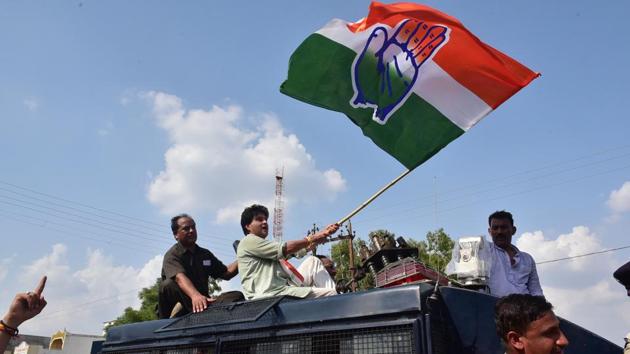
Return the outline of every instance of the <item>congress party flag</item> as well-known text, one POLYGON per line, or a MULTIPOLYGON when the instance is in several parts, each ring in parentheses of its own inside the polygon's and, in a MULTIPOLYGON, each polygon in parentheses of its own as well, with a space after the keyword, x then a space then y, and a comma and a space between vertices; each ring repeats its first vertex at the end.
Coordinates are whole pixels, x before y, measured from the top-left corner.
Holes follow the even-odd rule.
POLYGON ((346 114, 375 143, 411 170, 421 164, 474 125, 539 75, 510 57, 484 43, 462 25, 457 19, 430 7, 411 3, 384 4, 372 2, 367 18, 351 23, 340 20, 332 20, 323 28, 308 37, 291 56, 287 79, 280 87, 282 93, 311 104, 346 114))

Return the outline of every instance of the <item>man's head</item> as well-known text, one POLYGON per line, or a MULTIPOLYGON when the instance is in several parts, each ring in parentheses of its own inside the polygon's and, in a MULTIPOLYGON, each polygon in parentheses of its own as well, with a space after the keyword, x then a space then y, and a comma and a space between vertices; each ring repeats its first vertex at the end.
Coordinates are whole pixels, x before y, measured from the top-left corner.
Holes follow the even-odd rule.
POLYGON ((627 295, 630 296, 630 262, 629 262, 625 264, 624 264, 613 273, 614 278, 625 287, 627 291, 627 295))
POLYGON ((488 221, 489 225, 488 232, 491 236, 494 244, 502 248, 508 248, 511 244, 512 237, 516 232, 516 228, 514 225, 512 214, 506 211, 497 211, 488 216, 488 221))
POLYGON ((508 354, 520 353, 527 354, 557 354, 562 353, 564 348, 568 345, 568 341, 559 326, 559 321, 552 310, 552 306, 544 297, 525 294, 513 294, 500 299, 495 306, 495 321, 497 333, 505 345, 508 354))
POLYGON ((337 272, 334 262, 331 259, 326 256, 322 255, 317 255, 326 270, 333 280, 335 279, 337 272))
POLYGON ((175 239, 183 246, 186 248, 190 248, 194 246, 196 242, 197 238, 197 234, 195 221, 189 215, 185 214, 181 214, 174 216, 171 220, 171 229, 175 239))
POLYGON ((241 216, 241 226, 243 231, 245 235, 250 234, 250 233, 263 238, 267 237, 268 233, 268 227, 267 220, 269 216, 269 210, 264 206, 255 204, 251 206, 244 209, 241 216))

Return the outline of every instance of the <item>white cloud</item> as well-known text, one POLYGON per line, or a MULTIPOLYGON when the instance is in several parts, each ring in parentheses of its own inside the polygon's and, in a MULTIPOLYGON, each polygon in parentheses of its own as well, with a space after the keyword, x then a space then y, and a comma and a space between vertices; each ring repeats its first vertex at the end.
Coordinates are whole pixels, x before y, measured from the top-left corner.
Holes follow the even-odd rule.
POLYGON ((626 181, 620 188, 616 190, 611 191, 607 204, 612 211, 615 215, 630 211, 630 181, 626 181))
POLYGON ((64 244, 55 244, 49 254, 34 261, 25 267, 24 276, 16 285, 13 293, 33 288, 41 276, 45 274, 49 277, 43 294, 49 303, 44 312, 34 319, 23 324, 21 329, 22 333, 49 335, 65 327, 69 331, 75 333, 100 334, 103 322, 114 319, 120 315, 126 307, 139 308, 140 302, 137 295, 141 288, 151 286, 160 275, 162 255, 157 255, 138 268, 127 265, 115 264, 112 258, 106 255, 100 250, 88 250, 85 263, 74 269, 68 264, 68 250, 64 244))
POLYGON ((35 112, 37 111, 39 107, 39 103, 38 100, 32 97, 30 97, 23 100, 24 107, 25 106, 29 111, 33 112, 35 112))
MULTIPOLYGON (((567 257, 572 257, 595 251, 599 251, 603 249, 596 235, 590 231, 588 227, 584 226, 575 226, 569 234, 561 234, 554 240, 546 240, 542 231, 526 232, 519 237, 516 244, 519 249, 525 250, 533 256, 539 262, 567 257)), ((582 270, 591 262, 591 258, 576 258, 563 263, 569 266, 571 270, 577 271, 582 270)))
POLYGON ((554 306, 554 311, 560 316, 574 323, 599 334, 617 345, 621 345, 624 337, 630 328, 630 301, 627 297, 624 289, 612 280, 601 280, 589 287, 575 288, 566 288, 544 287, 545 296, 554 306))
MULTIPOLYGON (((615 258, 613 254, 601 254, 537 265, 538 272, 545 295, 554 306, 557 314, 618 344, 630 325, 630 301, 626 296, 625 289, 613 280, 612 273, 621 262, 615 258)), ((570 232, 553 238, 546 237, 542 231, 527 232, 522 234, 516 242, 518 248, 531 254, 537 262, 581 255, 603 249, 599 235, 593 232, 587 226, 574 226, 570 232)))
POLYGON ((167 132, 172 144, 165 154, 165 168, 149 184, 148 199, 160 208, 162 212, 170 214, 185 211, 209 211, 215 213, 217 223, 236 220, 243 207, 253 202, 266 203, 273 200, 275 168, 283 167, 286 184, 291 186, 286 189, 286 202, 314 202, 322 200, 332 201, 346 186, 346 182, 337 170, 331 169, 323 171, 318 169, 313 158, 295 135, 285 132, 276 117, 268 113, 247 119, 258 125, 257 129, 249 129, 245 126, 243 109, 235 105, 224 107, 214 106, 209 110, 186 110, 180 97, 160 92, 151 92, 143 95, 150 102, 158 125, 167 132))

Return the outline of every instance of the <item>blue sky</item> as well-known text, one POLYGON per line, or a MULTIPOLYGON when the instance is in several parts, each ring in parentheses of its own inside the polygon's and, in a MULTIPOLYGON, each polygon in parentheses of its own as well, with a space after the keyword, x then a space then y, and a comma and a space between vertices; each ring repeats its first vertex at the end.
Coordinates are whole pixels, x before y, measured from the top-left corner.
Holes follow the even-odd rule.
MULTIPOLYGON (((102 322, 116 317, 124 307, 137 304, 134 291, 158 277, 161 256, 171 243, 168 218, 176 212, 190 212, 198 221, 201 242, 226 262, 232 261, 231 241, 242 236, 236 217, 243 205, 255 201, 271 205, 277 161, 286 161, 285 239, 298 238, 314 223, 322 225, 336 221, 402 171, 404 167, 370 142, 343 115, 313 107, 280 94, 278 88, 285 78, 289 56, 302 40, 335 17, 352 21, 367 15, 368 1, 275 2, 271 3, 114 1, 0 2, 0 165, 0 223, 4 231, 0 260, 0 303, 7 304, 14 293, 35 285, 37 276, 48 272, 50 305, 40 320, 25 325, 23 333, 49 334, 63 326, 76 333, 98 333, 102 322)), ((630 244, 626 235, 630 220, 630 148, 627 142, 630 46, 625 19, 627 2, 533 1, 524 3, 432 1, 426 3, 460 19, 474 34, 543 75, 460 138, 452 143, 353 219, 353 225, 359 236, 383 227, 399 235, 422 239, 427 231, 442 227, 453 237, 486 234, 486 215, 500 208, 515 213, 518 245, 541 261, 630 244)), ((618 343, 630 325, 630 301, 611 277, 612 270, 628 260, 630 250, 539 266, 544 291, 562 315, 618 343)))

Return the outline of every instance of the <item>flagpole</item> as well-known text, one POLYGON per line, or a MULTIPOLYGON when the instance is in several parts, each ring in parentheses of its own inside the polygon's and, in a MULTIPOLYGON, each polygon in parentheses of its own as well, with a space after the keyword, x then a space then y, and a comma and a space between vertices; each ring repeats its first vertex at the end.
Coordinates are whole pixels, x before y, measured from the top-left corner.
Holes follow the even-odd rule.
POLYGON ((384 192, 403 178, 413 170, 408 169, 393 180, 369 198, 359 206, 350 213, 343 218, 338 221, 337 224, 341 225, 349 219, 358 213, 384 192))

